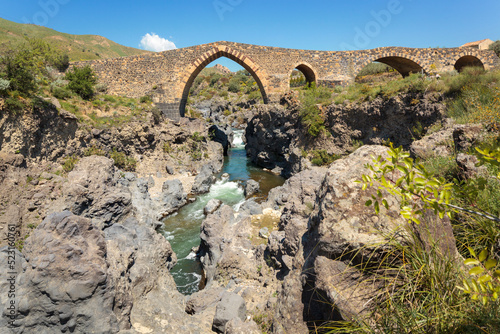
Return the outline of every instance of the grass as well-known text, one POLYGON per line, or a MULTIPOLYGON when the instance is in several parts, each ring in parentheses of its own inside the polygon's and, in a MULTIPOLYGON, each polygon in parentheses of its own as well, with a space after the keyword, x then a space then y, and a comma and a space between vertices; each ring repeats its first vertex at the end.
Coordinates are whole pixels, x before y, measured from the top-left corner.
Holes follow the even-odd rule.
POLYGON ((68 173, 72 171, 79 160, 79 158, 74 155, 73 155, 65 158, 62 166, 64 171, 64 172, 68 173))
POLYGON ((24 36, 40 38, 56 49, 68 54, 70 61, 93 60, 97 59, 121 57, 144 54, 150 53, 147 51, 124 46, 103 37, 94 35, 74 35, 63 33, 44 27, 31 24, 22 24, 13 22, 0 18, 0 53, 9 48, 20 46, 24 41, 24 36))

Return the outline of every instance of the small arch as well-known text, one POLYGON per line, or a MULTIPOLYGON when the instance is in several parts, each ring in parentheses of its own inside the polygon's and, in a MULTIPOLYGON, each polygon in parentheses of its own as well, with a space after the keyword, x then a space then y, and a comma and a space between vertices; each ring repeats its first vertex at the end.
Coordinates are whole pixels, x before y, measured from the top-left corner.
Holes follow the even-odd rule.
POLYGON ((400 55, 391 55, 384 54, 373 57, 362 64, 357 71, 356 75, 366 66, 370 63, 377 62, 385 64, 393 68, 398 72, 404 77, 408 76, 412 73, 418 73, 424 71, 425 73, 425 69, 421 65, 417 63, 416 59, 412 59, 412 57, 408 57, 400 55))
POLYGON ((185 75, 181 83, 182 95, 181 93, 179 111, 181 117, 184 117, 186 105, 191 87, 198 74, 209 64, 220 57, 225 57, 234 61, 240 65, 252 75, 260 89, 264 103, 268 103, 268 97, 265 89, 266 83, 260 78, 266 76, 262 74, 262 70, 246 56, 240 52, 227 47, 217 46, 204 54, 193 62, 191 66, 186 70, 185 75))
POLYGON ((454 68, 459 72, 460 72, 466 67, 479 67, 483 69, 485 69, 483 62, 478 58, 476 56, 470 55, 466 55, 461 57, 455 62, 454 68))
POLYGON ((317 84, 317 75, 315 71, 312 66, 304 62, 300 62, 302 63, 299 63, 290 70, 288 75, 289 81, 289 88, 291 84, 291 77, 294 70, 299 70, 303 75, 305 77, 306 85, 309 85, 313 83, 317 84))

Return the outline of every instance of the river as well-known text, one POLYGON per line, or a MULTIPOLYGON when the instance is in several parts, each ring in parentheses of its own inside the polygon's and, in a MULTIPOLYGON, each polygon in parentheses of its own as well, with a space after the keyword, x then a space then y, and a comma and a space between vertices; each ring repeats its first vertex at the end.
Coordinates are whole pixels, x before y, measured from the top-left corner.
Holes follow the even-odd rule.
POLYGON ((210 199, 216 198, 231 206, 237 211, 245 199, 243 191, 243 186, 247 180, 252 179, 259 182, 261 192, 256 195, 258 201, 266 198, 269 190, 284 183, 283 178, 257 167, 250 163, 246 155, 245 148, 242 138, 244 130, 235 130, 232 146, 225 158, 223 169, 218 176, 218 180, 210 189, 209 193, 198 196, 196 201, 181 208, 178 212, 165 218, 162 233, 169 241, 178 258, 178 262, 171 272, 180 292, 187 295, 197 292, 201 278, 202 268, 191 249, 200 245, 200 227, 204 217, 203 209, 210 199), (224 173, 229 174, 229 178, 221 178, 224 173))

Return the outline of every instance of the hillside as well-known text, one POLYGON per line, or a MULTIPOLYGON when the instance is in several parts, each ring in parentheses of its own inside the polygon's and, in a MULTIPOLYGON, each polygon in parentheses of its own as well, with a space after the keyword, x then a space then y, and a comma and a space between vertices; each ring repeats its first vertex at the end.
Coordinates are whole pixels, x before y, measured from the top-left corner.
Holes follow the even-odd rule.
POLYGON ((106 58, 122 57, 148 53, 147 51, 121 45, 101 36, 93 35, 75 35, 63 33, 44 27, 31 24, 23 24, 17 23, 0 18, 0 53, 12 48, 24 42, 24 37, 36 38, 40 38, 47 42, 52 46, 63 51, 69 55, 71 61, 92 60, 106 58))

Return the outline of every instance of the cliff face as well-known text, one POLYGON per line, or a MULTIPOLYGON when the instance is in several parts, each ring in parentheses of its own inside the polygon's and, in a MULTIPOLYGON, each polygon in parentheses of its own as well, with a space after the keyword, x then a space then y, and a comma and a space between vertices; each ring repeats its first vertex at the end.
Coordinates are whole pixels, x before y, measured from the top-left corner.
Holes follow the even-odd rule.
POLYGON ((289 104, 287 108, 272 105, 266 106, 257 106, 254 110, 254 117, 249 121, 246 132, 247 148, 248 155, 254 163, 265 168, 272 169, 286 177, 288 177, 310 165, 302 158, 302 154, 314 150, 325 150, 331 154, 344 154, 360 143, 365 144, 382 144, 388 141, 392 142, 397 146, 401 145, 408 149, 412 142, 423 134, 425 128, 434 123, 441 118, 444 110, 444 105, 440 96, 407 94, 388 99, 377 98, 372 101, 359 104, 345 104, 337 105, 333 104, 325 108, 322 112, 325 123, 326 133, 315 138, 308 134, 300 119, 299 102, 284 98, 283 103, 289 104))
POLYGON ((0 326, 12 333, 31 332, 118 333, 155 332, 211 332, 210 325, 194 319, 184 311, 184 297, 178 291, 169 271, 178 260, 167 240, 156 231, 164 214, 176 210, 187 202, 186 196, 190 191, 186 179, 192 179, 205 166, 215 173, 222 168, 223 149, 220 144, 208 140, 208 129, 203 122, 184 120, 180 124, 131 122, 124 126, 99 129, 82 124, 72 115, 47 102, 22 114, 14 114, 4 110, 0 114, 0 231, 0 262, 6 269, 15 253, 11 284, 7 271, 2 270, 0 288, 4 291, 15 285, 15 295, 11 298, 4 294, 0 297, 0 305, 4 309, 15 302, 15 322, 4 312, 0 318, 0 326), (121 152, 137 161, 136 174, 117 168, 117 162, 104 155, 112 156, 113 152, 121 152))
POLYGON ((181 170, 199 171, 204 163, 211 162, 220 170, 223 159, 218 144, 212 143, 209 139, 208 128, 204 122, 200 120, 183 119, 178 123, 166 123, 156 124, 151 120, 141 121, 132 119, 129 123, 121 126, 111 126, 104 128, 94 128, 79 121, 76 116, 56 106, 49 101, 44 101, 39 105, 18 115, 5 110, 0 110, 0 153, 17 153, 23 155, 27 163, 45 161, 62 163, 66 157, 73 156, 80 157, 93 154, 110 156, 113 151, 122 152, 127 156, 137 161, 135 171, 141 174, 147 174, 166 173, 167 166, 171 166, 177 172, 181 170))

